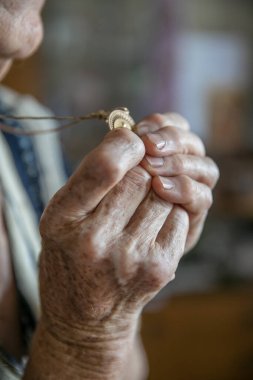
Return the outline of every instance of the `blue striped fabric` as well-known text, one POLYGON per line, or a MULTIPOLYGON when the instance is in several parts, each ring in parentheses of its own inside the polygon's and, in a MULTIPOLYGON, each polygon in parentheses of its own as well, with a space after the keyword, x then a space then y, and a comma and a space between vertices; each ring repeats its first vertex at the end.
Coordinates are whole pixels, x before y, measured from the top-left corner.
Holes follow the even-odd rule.
MULTIPOLYGON (((26 191, 32 204, 38 219, 39 220, 43 211, 44 207, 41 197, 41 191, 39 183, 40 170, 37 158, 33 146, 32 139, 28 136, 19 136, 13 135, 3 132, 3 134, 7 142, 12 153, 15 164, 21 180, 26 191)), ((15 120, 3 120, 4 124, 17 128, 22 128, 22 124, 15 120)), ((4 115, 11 114, 12 110, 7 108, 1 101, 0 104, 0 114, 4 115)), ((0 122, 2 122, 1 118, 0 122)))

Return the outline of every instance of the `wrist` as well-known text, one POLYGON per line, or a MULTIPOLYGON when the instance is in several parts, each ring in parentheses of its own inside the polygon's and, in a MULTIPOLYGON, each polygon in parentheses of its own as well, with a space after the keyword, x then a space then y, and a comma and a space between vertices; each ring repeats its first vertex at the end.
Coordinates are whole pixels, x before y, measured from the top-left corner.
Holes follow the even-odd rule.
POLYGON ((138 328, 138 318, 116 321, 104 321, 99 324, 95 323, 88 323, 84 326, 67 326, 62 322, 58 321, 53 323, 43 318, 40 323, 36 332, 33 344, 30 361, 27 370, 26 380, 31 379, 37 374, 39 380, 43 380, 51 376, 52 380, 60 378, 63 380, 71 378, 80 379, 104 380, 109 379, 111 380, 120 378, 122 369, 125 367, 126 361, 134 343, 136 332, 138 328), (39 362, 40 368, 35 368, 39 362))

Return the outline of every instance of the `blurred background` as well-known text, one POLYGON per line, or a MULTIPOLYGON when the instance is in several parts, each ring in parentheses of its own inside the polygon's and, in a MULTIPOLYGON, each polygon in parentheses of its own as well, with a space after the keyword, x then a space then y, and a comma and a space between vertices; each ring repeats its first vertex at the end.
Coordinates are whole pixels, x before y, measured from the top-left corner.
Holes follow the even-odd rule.
MULTIPOLYGON (((208 154, 216 160, 221 170, 221 178, 215 193, 215 203, 198 246, 182 262, 175 281, 164 289, 154 302, 148 307, 144 315, 142 332, 150 364, 150 380, 253 380, 253 374, 253 180, 253 4, 252 0, 120 0, 71 0, 50 0, 44 9, 45 41, 37 54, 26 62, 15 64, 4 83, 24 93, 31 93, 56 113, 81 115, 101 108, 105 109, 117 106, 127 106, 136 120, 150 113, 172 110, 181 113, 189 119, 193 130, 203 138, 207 147, 208 154)), ((99 142, 107 131, 103 123, 96 122, 66 130, 60 135, 71 173, 83 156, 99 142)))

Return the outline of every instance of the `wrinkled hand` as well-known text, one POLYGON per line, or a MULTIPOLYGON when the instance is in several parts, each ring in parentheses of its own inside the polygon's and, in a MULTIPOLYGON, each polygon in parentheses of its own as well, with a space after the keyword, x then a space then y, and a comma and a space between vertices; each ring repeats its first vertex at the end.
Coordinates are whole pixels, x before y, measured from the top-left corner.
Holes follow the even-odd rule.
POLYGON ((208 210, 212 204, 212 191, 219 177, 219 171, 213 160, 205 155, 205 148, 199 137, 190 132, 190 128, 188 123, 184 118, 177 114, 171 113, 165 114, 154 114, 146 118, 137 125, 136 131, 143 140, 147 154, 141 164, 153 177, 152 185, 153 189, 158 196, 168 202, 179 205, 186 211, 189 217, 190 226, 186 244, 185 251, 189 250, 195 245, 199 238, 202 231, 208 210))
POLYGON ((205 150, 200 139, 188 131, 187 125, 182 118, 179 124, 169 115, 153 115, 145 120, 137 127, 137 131, 142 137, 142 141, 136 134, 124 129, 110 132, 99 146, 85 157, 79 168, 65 185, 54 197, 44 214, 41 224, 43 243, 40 278, 43 313, 49 323, 55 328, 55 323, 76 328, 79 332, 87 326, 101 326, 102 321, 111 322, 115 333, 124 332, 124 323, 132 318, 136 319, 147 302, 164 286, 172 279, 187 242, 187 249, 195 243, 200 233, 208 209, 212 203, 211 190, 217 180, 218 170, 211 160, 205 157, 205 150))
POLYGON ((138 135, 126 129, 120 129, 109 133, 98 147, 85 157, 79 167, 66 184, 54 197, 45 211, 41 221, 42 249, 40 265, 40 274, 42 317, 35 337, 33 353, 26 374, 28 380, 41 373, 41 380, 57 373, 57 378, 74 378, 117 380, 129 375, 127 360, 133 351, 139 316, 143 308, 163 286, 173 279, 180 259, 184 252, 196 243, 212 200, 211 190, 218 178, 218 170, 214 163, 206 157, 204 147, 200 139, 188 131, 188 124, 180 116, 155 114, 147 118, 135 128, 138 135))
POLYGON ((130 131, 122 129, 109 133, 101 144, 85 157, 79 168, 60 191, 53 198, 43 216, 41 223, 41 230, 43 247, 40 266, 41 290, 43 312, 50 324, 59 321, 67 325, 80 327, 90 323, 95 324, 105 320, 126 320, 131 317, 138 315, 145 304, 168 282, 172 279, 179 261, 183 253, 188 231, 188 215, 181 207, 174 207, 172 212, 172 205, 158 197, 151 189, 151 177, 144 168, 137 166, 144 156, 144 144, 138 136, 130 131))

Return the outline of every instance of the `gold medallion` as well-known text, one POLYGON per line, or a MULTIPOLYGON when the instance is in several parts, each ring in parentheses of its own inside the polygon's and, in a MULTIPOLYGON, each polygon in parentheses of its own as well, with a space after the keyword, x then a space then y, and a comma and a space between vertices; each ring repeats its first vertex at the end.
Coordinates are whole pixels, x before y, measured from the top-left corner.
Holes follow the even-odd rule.
POLYGON ((123 108, 118 108, 114 110, 111 112, 106 120, 109 126, 110 130, 112 130, 120 128, 126 128, 130 130, 132 130, 132 129, 135 124, 135 123, 132 117, 131 117, 128 109, 121 107, 123 108))

